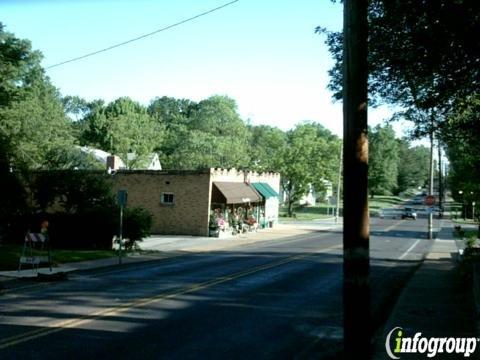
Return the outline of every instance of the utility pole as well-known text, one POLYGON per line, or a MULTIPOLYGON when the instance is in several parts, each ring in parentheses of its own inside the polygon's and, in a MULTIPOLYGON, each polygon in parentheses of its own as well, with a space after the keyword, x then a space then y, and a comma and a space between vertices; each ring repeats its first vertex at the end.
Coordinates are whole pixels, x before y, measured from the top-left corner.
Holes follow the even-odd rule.
MULTIPOLYGON (((433 159, 434 145, 433 121, 433 114, 432 116, 432 127, 430 133, 430 169, 429 190, 429 195, 433 196, 433 191, 434 171, 434 163, 433 159)), ((431 210, 428 214, 428 239, 433 239, 433 213, 431 210)))
POLYGON ((443 196, 444 190, 443 184, 442 163, 442 153, 440 139, 438 139, 438 165, 439 171, 438 180, 439 186, 438 184, 439 203, 438 201, 439 206, 440 214, 443 214, 443 200, 444 194, 443 196))
POLYGON ((367 62, 368 28, 367 13, 367 0, 344 0, 344 32, 343 105, 344 127, 344 173, 343 239, 344 257, 343 272, 344 355, 344 359, 365 358, 370 358, 371 350, 370 290, 369 273, 369 221, 368 198, 368 174, 367 101, 368 97, 367 88, 368 71, 367 62))
POLYGON ((119 249, 118 256, 119 264, 122 264, 122 253, 123 231, 123 213, 125 205, 126 207, 128 194, 126 190, 119 190, 117 194, 117 200, 120 208, 119 227, 119 249))
POLYGON ((339 212, 340 197, 341 183, 341 179, 343 160, 343 142, 340 149, 340 159, 339 163, 338 180, 337 186, 336 203, 335 222, 336 223, 338 222, 339 212))

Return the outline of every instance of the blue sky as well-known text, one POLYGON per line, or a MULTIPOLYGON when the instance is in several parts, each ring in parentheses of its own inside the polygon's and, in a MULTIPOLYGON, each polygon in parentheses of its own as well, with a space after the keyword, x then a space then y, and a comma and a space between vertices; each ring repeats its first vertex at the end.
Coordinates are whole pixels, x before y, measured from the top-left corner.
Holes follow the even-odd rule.
MULTIPOLYGON (((328 69, 333 65, 322 37, 313 32, 317 25, 340 31, 342 24, 342 5, 328 0, 240 0, 232 5, 190 22, 122 47, 85 59, 47 70, 47 74, 63 95, 77 95, 90 100, 99 98, 110 101, 122 96, 128 96, 147 105, 154 97, 169 96, 199 101, 215 94, 227 95, 237 100, 239 115, 255 124, 267 124, 287 130, 302 120, 317 121, 338 135, 342 135, 342 112, 340 103, 332 103, 331 94, 326 88, 328 81, 328 69)), ((18 37, 29 39, 34 47, 44 54, 43 66, 48 66, 143 35, 227 3, 229 0, 129 0, 2 0, 0 4, 1 22, 18 37)), ((369 124, 374 125, 390 115, 389 108, 369 109, 369 124)))

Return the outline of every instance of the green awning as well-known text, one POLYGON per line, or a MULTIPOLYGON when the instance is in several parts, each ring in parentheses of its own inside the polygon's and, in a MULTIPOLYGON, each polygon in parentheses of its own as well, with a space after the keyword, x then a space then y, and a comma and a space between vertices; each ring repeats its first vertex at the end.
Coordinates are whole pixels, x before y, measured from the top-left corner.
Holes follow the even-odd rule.
POLYGON ((277 197, 280 195, 267 183, 262 183, 258 182, 260 183, 253 183, 251 184, 255 189, 259 193, 266 199, 268 199, 273 197, 277 197))

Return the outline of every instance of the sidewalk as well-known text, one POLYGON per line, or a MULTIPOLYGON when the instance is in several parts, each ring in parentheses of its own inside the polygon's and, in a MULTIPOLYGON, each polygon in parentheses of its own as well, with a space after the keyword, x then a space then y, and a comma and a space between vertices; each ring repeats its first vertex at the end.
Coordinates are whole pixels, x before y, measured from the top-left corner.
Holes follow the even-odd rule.
MULTIPOLYGON (((141 250, 155 250, 155 253, 147 254, 136 254, 122 257, 122 264, 140 263, 178 256, 190 252, 224 251, 238 246, 242 246, 259 242, 271 241, 311 232, 311 229, 299 228, 281 224, 275 227, 237 235, 236 236, 208 237, 164 235, 157 235, 144 239, 139 245, 141 250)), ((102 259, 68 263, 53 267, 51 273, 49 268, 41 268, 37 271, 30 268, 20 271, 16 270, 0 272, 0 290, 1 288, 1 283, 23 278, 36 278, 39 274, 53 275, 78 271, 108 267, 119 265, 119 259, 117 257, 102 259)), ((340 225, 330 225, 317 226, 317 229, 325 229, 340 225)))
MULTIPOLYGON (((404 288, 383 330, 377 334, 373 360, 389 359, 386 350, 385 345, 388 334, 396 327, 402 327, 404 337, 413 337, 418 332, 422 333, 421 337, 453 337, 457 338, 466 337, 478 337, 474 301, 471 280, 461 276, 458 270, 459 250, 464 248, 462 242, 455 240, 453 236, 454 225, 450 219, 444 219, 441 224, 441 228, 426 259, 404 288)), ((422 354, 405 354, 404 358, 413 359, 427 359, 427 353, 422 354)), ((435 358, 455 358, 460 354, 440 354, 435 358)), ((480 357, 480 348, 469 357, 474 359, 480 357)), ((391 338, 390 344, 392 344, 396 333, 391 338)))

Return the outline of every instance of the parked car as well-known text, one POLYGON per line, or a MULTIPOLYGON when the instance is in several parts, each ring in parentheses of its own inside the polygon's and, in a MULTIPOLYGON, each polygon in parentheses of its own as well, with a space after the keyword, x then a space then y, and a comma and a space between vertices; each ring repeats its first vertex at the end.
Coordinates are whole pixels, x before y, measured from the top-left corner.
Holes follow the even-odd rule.
POLYGON ((416 209, 410 208, 405 208, 401 216, 402 219, 405 219, 410 218, 414 220, 418 219, 417 218, 417 214, 415 210, 416 209))

